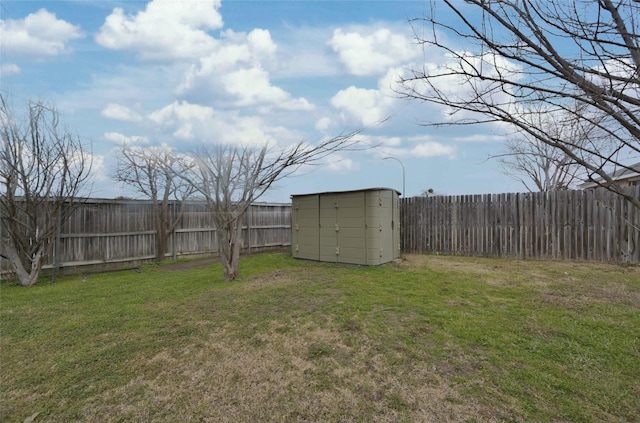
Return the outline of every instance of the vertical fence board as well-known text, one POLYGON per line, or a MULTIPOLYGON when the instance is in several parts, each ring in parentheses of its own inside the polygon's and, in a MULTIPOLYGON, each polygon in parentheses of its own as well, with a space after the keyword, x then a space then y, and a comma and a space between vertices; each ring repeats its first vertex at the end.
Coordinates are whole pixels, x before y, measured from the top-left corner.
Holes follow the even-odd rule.
MULTIPOLYGON (((403 198, 401 202, 401 246, 404 253, 437 253, 519 258, 572 259, 640 263, 640 211, 617 195, 601 189, 597 190, 515 194, 470 195, 403 198)), ((51 250, 44 258, 44 265, 51 268, 55 263, 56 253, 62 266, 103 263, 106 270, 109 264, 150 259, 155 256, 155 231, 152 218, 152 203, 148 201, 89 200, 76 209, 61 228, 58 242, 60 251, 51 250)), ((208 254, 217 252, 217 233, 204 203, 192 202, 185 205, 176 229, 167 242, 166 258, 208 254)), ((244 249, 290 245, 290 204, 255 204, 243 222, 244 249)), ((10 266, 7 260, 1 260, 0 272, 10 271, 10 266)), ((640 186, 628 188, 630 193, 640 199, 640 186)), ((180 213, 178 204, 172 204, 172 216, 180 213)), ((0 251, 5 249, 6 233, 0 239, 0 251)))
MULTIPOLYGON (((43 264, 46 269, 58 264, 62 267, 76 267, 100 265, 102 270, 123 267, 123 263, 137 263, 155 258, 156 236, 153 218, 153 205, 152 201, 128 200, 103 200, 89 199, 76 208, 67 221, 62 224, 58 238, 59 252, 52 248, 44 257, 43 264)), ((217 234, 209 212, 203 202, 187 202, 175 230, 169 237, 165 254, 167 258, 194 255, 204 255, 217 252, 217 234)), ((245 249, 290 245, 290 204, 278 204, 256 203, 250 207, 250 221, 245 218, 242 235, 245 249)), ((3 259, 0 263, 0 273, 10 272, 10 263, 3 259)), ((177 216, 180 212, 179 203, 171 203, 171 216, 177 216)), ((5 238, 0 238, 0 252, 4 250, 5 238)))
MULTIPOLYGON (((605 190, 600 190, 529 193, 508 193, 488 195, 465 195, 444 197, 414 198, 403 199, 401 203, 404 219, 401 231, 403 252, 456 254, 533 259, 572 259, 640 263, 640 211, 617 195, 605 190)), ((630 187, 630 192, 640 199, 640 187, 630 187)))

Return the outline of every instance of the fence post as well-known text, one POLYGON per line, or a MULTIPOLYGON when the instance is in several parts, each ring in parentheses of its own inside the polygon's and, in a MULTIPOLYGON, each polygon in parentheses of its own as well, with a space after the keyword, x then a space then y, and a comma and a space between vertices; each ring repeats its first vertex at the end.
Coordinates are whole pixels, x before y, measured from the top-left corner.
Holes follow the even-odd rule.
POLYGON ((252 242, 252 223, 253 209, 254 205, 250 204, 248 211, 247 222, 248 245, 248 254, 251 254, 252 242))
POLYGON ((62 205, 58 213, 56 224, 56 233, 54 241, 54 271, 50 282, 54 283, 59 273, 61 265, 60 251, 61 221, 62 208, 65 205, 62 205))
MULTIPOLYGON (((177 260, 176 241, 176 234, 177 224, 173 225, 171 237, 172 239, 172 252, 173 260, 177 260)), ((175 200, 171 203, 172 207, 172 217, 171 221, 174 222, 174 218, 175 220, 177 216, 176 209, 176 204, 175 200)))

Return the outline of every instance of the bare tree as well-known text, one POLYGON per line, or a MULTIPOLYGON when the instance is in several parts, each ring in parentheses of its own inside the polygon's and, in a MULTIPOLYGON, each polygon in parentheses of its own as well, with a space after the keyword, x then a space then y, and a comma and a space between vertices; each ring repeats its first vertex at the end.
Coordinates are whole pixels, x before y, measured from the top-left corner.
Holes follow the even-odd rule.
POLYGON ((60 225, 66 221, 78 203, 78 195, 88 182, 91 168, 91 157, 78 137, 62 126, 56 109, 41 102, 31 102, 27 104, 26 117, 21 121, 15 116, 4 97, 0 95, 0 120, 2 124, 2 148, 0 152, 0 181, 4 192, 0 194, 1 224, 8 238, 6 255, 10 260, 20 285, 28 286, 36 283, 42 267, 42 259, 52 246, 51 241, 60 225))
POLYGON ((205 198, 216 226, 220 257, 223 264, 225 281, 231 281, 238 276, 240 252, 241 248, 242 221, 250 205, 257 200, 277 181, 295 172, 300 166, 317 164, 334 152, 350 149, 359 149, 355 138, 356 132, 351 132, 314 145, 299 143, 290 148, 275 152, 267 146, 256 148, 221 145, 199 151, 193 158, 196 168, 195 173, 180 173, 184 177, 189 178, 189 183, 205 198))
POLYGON ((566 141, 572 155, 567 154, 564 150, 556 148, 533 137, 529 133, 520 131, 515 137, 507 140, 504 153, 494 157, 499 161, 505 174, 520 182, 530 191, 555 191, 569 189, 583 174, 585 168, 575 161, 572 156, 584 157, 580 148, 589 142, 603 152, 610 146, 606 134, 601 134, 598 128, 590 122, 575 118, 578 113, 574 110, 570 113, 563 112, 549 113, 544 109, 540 109, 529 118, 533 124, 555 139, 561 139, 566 141))
POLYGON ((179 222, 183 212, 185 202, 193 191, 193 187, 177 176, 178 172, 190 170, 190 161, 183 156, 176 154, 168 146, 154 147, 144 147, 123 145, 120 149, 117 156, 118 161, 114 179, 130 186, 135 190, 152 201, 154 225, 156 232, 156 262, 164 261, 168 238, 179 222), (170 205, 172 201, 177 201, 180 205, 176 213, 170 213, 170 205))
POLYGON ((442 63, 414 69, 411 76, 403 79, 401 93, 407 97, 446 106, 448 114, 438 121, 426 122, 427 125, 465 125, 483 123, 507 123, 534 140, 560 151, 582 168, 587 178, 600 183, 640 208, 640 200, 620 188, 612 178, 613 171, 630 168, 640 154, 640 17, 640 2, 633 0, 578 0, 571 2, 535 0, 444 0, 432 2, 431 14, 413 21, 416 37, 432 58, 437 50, 447 59, 442 63), (568 114, 585 125, 597 128, 598 138, 580 140, 566 139, 536 123, 535 113, 542 108, 549 114, 559 113, 568 114), (464 49, 453 45, 451 36, 464 41, 464 49), (447 8, 447 14, 440 16, 440 7, 447 8))
POLYGON ((422 190, 420 194, 421 197, 433 197, 441 194, 435 192, 437 191, 432 188, 428 188, 423 190, 422 190))
POLYGON ((570 157, 560 150, 551 147, 536 140, 526 138, 510 139, 506 141, 506 152, 497 158, 505 174, 521 183, 529 192, 542 191, 557 191, 570 189, 571 185, 578 179, 580 169, 570 157))

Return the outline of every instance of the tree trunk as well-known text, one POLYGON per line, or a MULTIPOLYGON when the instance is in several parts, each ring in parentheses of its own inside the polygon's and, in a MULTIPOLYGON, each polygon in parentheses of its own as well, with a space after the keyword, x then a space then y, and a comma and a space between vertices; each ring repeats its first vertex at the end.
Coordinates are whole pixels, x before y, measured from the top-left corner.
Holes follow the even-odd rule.
POLYGON ((19 285, 24 286, 29 286, 33 285, 37 282, 42 265, 42 255, 43 249, 42 247, 38 249, 32 258, 30 272, 26 271, 25 267, 20 259, 19 254, 14 245, 10 244, 8 247, 8 255, 13 268, 17 276, 19 285))
POLYGON ((165 259, 165 255, 169 232, 169 224, 168 199, 164 199, 163 201, 154 203, 154 209, 153 209, 156 233, 156 254, 155 261, 159 263, 165 259))
POLYGON ((156 231, 156 254, 155 261, 158 263, 165 259, 165 255, 168 235, 166 229, 163 227, 158 227, 156 231))
POLYGON ((218 240, 219 246, 219 252, 223 267, 224 273, 224 280, 227 282, 231 281, 237 278, 239 269, 239 261, 242 242, 240 238, 241 234, 241 227, 237 228, 239 221, 235 220, 227 223, 226 227, 220 228, 218 240))

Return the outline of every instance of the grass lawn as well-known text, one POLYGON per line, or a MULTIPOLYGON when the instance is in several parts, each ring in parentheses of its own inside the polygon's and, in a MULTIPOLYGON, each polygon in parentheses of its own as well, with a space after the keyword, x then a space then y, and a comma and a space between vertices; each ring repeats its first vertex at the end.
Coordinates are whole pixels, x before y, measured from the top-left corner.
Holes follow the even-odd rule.
POLYGON ((143 267, 141 272, 125 271, 90 276, 84 281, 78 275, 24 289, 3 282, 0 293, 0 422, 71 422, 262 422, 442 422, 447 421, 636 422, 640 413, 640 267, 594 263, 514 261, 474 258, 408 255, 402 263, 369 268, 293 260, 290 255, 277 253, 243 257, 240 280, 225 284, 219 263, 175 271, 170 265, 143 267))

